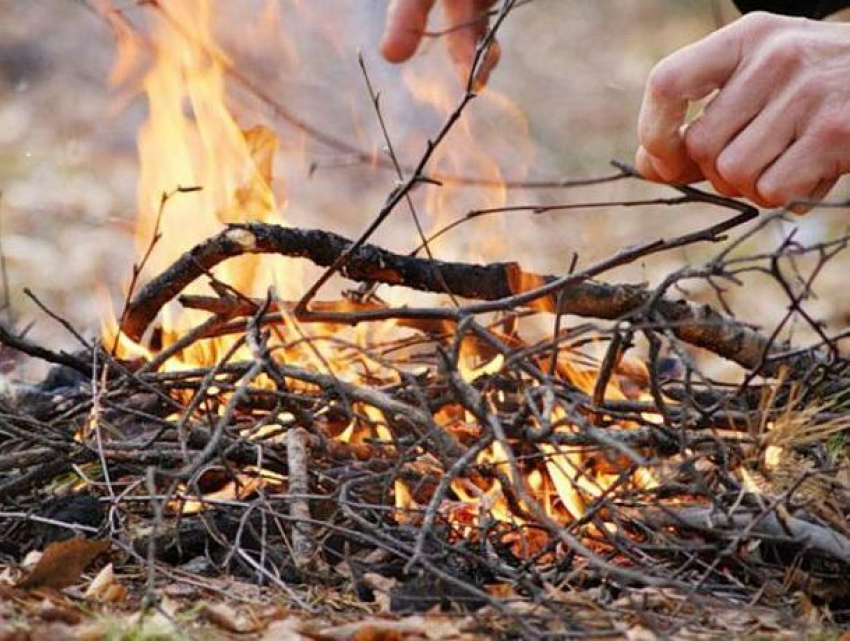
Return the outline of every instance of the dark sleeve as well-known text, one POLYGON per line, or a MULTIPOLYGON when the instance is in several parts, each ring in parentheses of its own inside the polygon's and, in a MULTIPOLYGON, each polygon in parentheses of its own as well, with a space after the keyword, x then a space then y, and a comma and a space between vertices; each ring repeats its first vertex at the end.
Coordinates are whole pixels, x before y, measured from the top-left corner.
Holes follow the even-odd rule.
POLYGON ((823 18, 841 9, 850 7, 850 0, 734 0, 739 9, 743 12, 758 11, 766 11, 775 13, 813 18, 823 18))

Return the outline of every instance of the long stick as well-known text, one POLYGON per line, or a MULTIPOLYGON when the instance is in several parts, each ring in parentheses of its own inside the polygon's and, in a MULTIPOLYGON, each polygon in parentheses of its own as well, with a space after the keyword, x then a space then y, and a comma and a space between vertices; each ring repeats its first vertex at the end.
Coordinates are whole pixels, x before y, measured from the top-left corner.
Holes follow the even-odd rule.
MULTIPOLYGON (((655 297, 652 291, 637 285, 600 283, 582 279, 561 289, 561 313, 615 321, 642 312, 647 305, 668 324, 678 338, 696 346, 707 349, 748 369, 757 367, 773 349, 768 338, 752 328, 707 306, 655 297)), ((129 306, 122 330, 133 340, 139 340, 162 307, 192 282, 223 261, 244 254, 273 254, 305 258, 320 266, 329 266, 352 245, 349 239, 327 231, 296 229, 258 223, 233 226, 196 246, 143 288, 129 306)), ((462 298, 489 301, 505 299, 557 280, 555 276, 524 272, 516 262, 483 265, 432 260, 394 253, 367 243, 351 255, 344 269, 344 276, 354 281, 373 281, 436 293, 449 293, 462 298)), ((426 309, 399 308, 371 310, 335 315, 336 321, 355 323, 386 318, 439 318, 452 321, 453 310, 440 308, 426 309)), ((557 295, 549 295, 534 302, 535 308, 555 311, 557 295)), ((805 354, 800 357, 801 362, 810 360, 805 354)))

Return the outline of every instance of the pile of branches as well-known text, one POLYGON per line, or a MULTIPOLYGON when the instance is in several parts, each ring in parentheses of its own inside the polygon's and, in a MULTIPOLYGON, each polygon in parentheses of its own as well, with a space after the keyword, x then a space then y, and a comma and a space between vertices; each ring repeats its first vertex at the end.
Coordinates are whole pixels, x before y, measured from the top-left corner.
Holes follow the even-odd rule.
POLYGON ((550 630, 612 633, 638 587, 678 596, 653 601, 660 628, 691 617, 705 595, 741 603, 777 605, 802 592, 842 610, 850 552, 843 398, 848 373, 835 336, 798 351, 769 335, 712 308, 672 299, 671 291, 684 281, 732 282, 756 270, 785 284, 790 297, 785 323, 808 318, 804 310, 813 280, 801 272, 789 283, 787 266, 812 262, 805 274, 816 274, 846 247, 850 238, 806 246, 789 235, 770 252, 743 258, 732 251, 779 217, 766 217, 703 266, 674 273, 655 289, 592 280, 607 269, 659 249, 713 240, 755 214, 734 202, 737 211, 730 221, 698 233, 645 245, 565 277, 525 274, 517 264, 473 265, 404 256, 324 232, 253 224, 233 226, 191 250, 131 299, 121 320, 124 334, 141 340, 161 306, 224 259, 259 252, 305 257, 320 265, 336 265, 347 278, 445 293, 478 301, 452 307, 392 308, 370 297, 320 304, 249 300, 220 285, 218 297, 183 297, 183 304, 211 312, 210 319, 150 360, 122 361, 101 346, 76 354, 52 353, 6 332, 4 344, 59 363, 43 383, 6 399, 0 424, 4 547, 14 557, 74 532, 110 537, 128 563, 147 567, 152 587, 189 563, 279 588, 296 604, 309 608, 309 588, 354 589, 361 600, 375 600, 374 575, 392 578, 391 607, 395 611, 491 607, 523 634, 550 630), (354 370, 366 360, 396 374, 390 379, 343 376, 285 362, 286 344, 270 340, 297 315, 343 325, 398 318, 412 333, 404 340, 362 346, 329 336, 354 370), (530 473, 551 470, 554 453, 575 453, 574 468, 564 471, 585 508, 576 518, 564 519, 563 497, 530 486, 530 473), (235 346, 212 366, 186 371, 161 371, 162 362, 198 342, 236 332, 235 346), (694 346, 738 363, 748 374, 738 386, 721 385, 702 372, 694 346), (521 340, 516 327, 531 314, 551 317, 555 332, 534 344, 521 340), (498 369, 471 378, 458 366, 466 345, 488 361, 500 355, 498 369), (377 420, 392 436, 345 442, 339 436, 350 425, 373 426, 377 420), (587 603, 569 600, 573 590, 598 603, 618 604, 603 618, 578 615, 587 603), (495 483, 512 518, 499 517, 486 496, 495 483), (581 358, 584 345, 607 345, 600 363, 581 358), (483 494, 474 508, 458 494, 458 483, 483 494), (593 389, 577 383, 575 370, 593 373, 593 389), (408 490, 410 505, 398 505, 399 482, 408 490), (637 367, 628 351, 641 349, 646 368, 637 367), (233 360, 241 346, 249 346, 250 360, 233 360), (140 519, 150 524, 142 533, 126 525, 140 519), (496 445, 503 459, 481 456, 496 445), (613 321, 573 323, 577 316, 613 321), (602 470, 610 480, 594 489, 602 470))
MULTIPOLYGON (((845 622, 850 544, 845 395, 848 364, 839 351, 843 335, 829 336, 807 309, 818 274, 847 248, 850 236, 805 245, 785 229, 781 212, 766 217, 744 204, 680 185, 674 197, 604 205, 714 206, 730 213, 721 223, 679 237, 658 239, 560 275, 532 274, 517 263, 478 265, 436 260, 430 253, 397 254, 369 243, 374 231, 401 206, 416 214, 411 192, 420 185, 465 178, 428 174, 432 156, 475 96, 476 73, 516 0, 503 2, 479 47, 462 99, 413 167, 385 161, 400 180, 363 234, 354 241, 322 230, 301 230, 256 223, 232 225, 191 250, 136 292, 139 266, 119 325, 122 336, 151 346, 151 357, 122 361, 113 347, 84 340, 79 353, 54 352, 0 327, 0 344, 55 364, 40 386, 20 386, 0 400, 0 553, 13 560, 75 533, 110 540, 117 568, 144 568, 147 604, 155 604, 161 582, 224 574, 272 587, 306 612, 321 610, 319 587, 398 612, 441 609, 495 613, 508 635, 613 634, 636 622, 663 632, 711 628, 702 608, 785 606, 803 596, 845 622), (260 253, 302 258, 326 270, 300 301, 253 299, 217 279, 214 267, 237 256, 260 253), (665 251, 722 242, 716 255, 702 266, 675 271, 656 287, 602 281, 609 271, 665 251), (785 293, 786 315, 768 334, 735 318, 726 302, 729 290, 756 273, 785 293), (353 343, 334 335, 299 336, 298 326, 342 327, 391 320, 409 333, 385 342, 353 343), (210 313, 208 319, 164 349, 155 318, 172 301, 210 313), (210 366, 171 371, 169 360, 225 334, 233 346, 210 366), (442 296, 436 306, 389 307, 374 293, 379 286, 405 287, 442 296), (315 367, 287 361, 288 348, 325 341, 347 365, 324 364, 318 348, 315 367), (363 285, 345 300, 316 302, 321 287, 338 275, 363 285), (732 362, 744 374, 735 385, 715 381, 703 368, 707 358, 732 362), (523 340, 520 329, 530 316, 547 318, 553 330, 544 339, 523 340), (689 302, 679 293, 698 283, 715 294, 715 306, 689 302), (785 341, 789 329, 803 326, 815 339, 799 349, 785 341), (783 234, 773 248, 746 253, 766 229, 783 234), (215 297, 181 294, 198 278, 210 280, 215 297), (461 364, 470 350, 490 366, 473 376, 461 364), (584 350, 601 344, 605 353, 595 361, 584 350), (340 438, 353 428, 368 438, 340 438)), ((601 179, 543 184, 557 189, 641 178, 619 164, 614 174, 601 179)), ((274 113, 316 138, 315 131, 277 107, 274 113)), ((440 234, 474 218, 507 210, 485 210, 468 214, 440 234)), ((583 205, 509 207, 534 213, 583 205)), ((382 126, 378 97, 363 69, 382 126)))

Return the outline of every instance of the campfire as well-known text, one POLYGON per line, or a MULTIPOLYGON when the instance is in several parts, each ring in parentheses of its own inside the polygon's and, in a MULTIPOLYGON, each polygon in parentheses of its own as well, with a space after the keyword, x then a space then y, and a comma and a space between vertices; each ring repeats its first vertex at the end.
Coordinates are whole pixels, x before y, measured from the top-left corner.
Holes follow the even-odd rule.
MULTIPOLYGON (((776 612, 801 601, 846 623, 850 499, 845 441, 847 368, 839 346, 805 310, 820 269, 846 249, 849 236, 806 244, 787 232, 777 244, 752 251, 752 240, 766 229, 786 230, 782 212, 761 215, 746 204, 683 185, 645 201, 586 202, 574 195, 587 186, 642 180, 627 164, 617 163, 600 179, 532 182, 506 180, 482 151, 471 169, 448 161, 448 141, 474 143, 463 131, 479 90, 477 73, 498 32, 522 2, 507 0, 496 7, 468 78, 414 163, 405 164, 395 153, 376 84, 362 59, 359 67, 387 149, 377 155, 325 134, 291 112, 232 62, 211 28, 215 4, 207 0, 160 0, 148 3, 144 30, 106 0, 93 4, 115 33, 118 53, 112 80, 125 91, 148 60, 138 85, 149 107, 139 134, 137 258, 122 306, 105 320, 101 338, 78 353, 54 352, 2 329, 1 343, 54 364, 46 381, 4 401, 0 429, 4 539, 15 556, 56 546, 99 544, 127 585, 137 582, 143 607, 158 608, 163 584, 186 579, 202 584, 222 577, 259 587, 286 603, 287 613, 365 612, 470 614, 465 630, 519 636, 619 634, 636 625, 661 631, 727 629, 704 618, 705 611, 750 616, 748 630, 774 631, 794 623, 776 612), (587 207, 714 207, 719 217, 711 226, 633 246, 592 264, 577 259, 565 274, 539 274, 518 262, 444 258, 439 244, 474 219, 587 207), (247 93, 304 138, 345 153, 396 183, 356 237, 289 225, 286 211, 299 205, 275 179, 275 162, 300 146, 279 139, 273 121, 245 128, 227 100, 232 90, 247 93), (773 332, 740 321, 726 304, 723 290, 754 271, 782 286, 788 313, 773 332), (706 264, 677 270, 657 286, 611 282, 609 272, 655 255, 693 245, 717 245, 706 264), (496 194, 492 203, 456 218, 441 201, 447 189, 484 189, 496 194), (414 217, 413 249, 381 247, 374 236, 393 215, 414 217), (508 189, 546 187, 572 194, 567 205, 507 205, 508 189), (717 293, 714 305, 687 300, 687 284, 706 283, 717 293), (804 348, 786 342, 786 327, 807 324, 814 337, 804 348), (735 367, 735 378, 718 379, 707 373, 719 361, 735 367), (438 213, 424 224, 419 208, 438 213)), ((11 591, 66 587, 51 568, 10 575, 11 591)))

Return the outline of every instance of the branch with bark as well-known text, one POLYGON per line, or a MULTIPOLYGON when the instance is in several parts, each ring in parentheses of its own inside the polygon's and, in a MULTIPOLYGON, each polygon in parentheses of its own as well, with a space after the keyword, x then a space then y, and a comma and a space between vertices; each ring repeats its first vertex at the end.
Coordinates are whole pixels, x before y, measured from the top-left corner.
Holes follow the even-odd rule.
MULTIPOLYGON (((656 296, 652 290, 639 285, 606 283, 584 280, 564 287, 559 294, 549 294, 531 302, 535 309, 607 320, 634 319, 651 312, 670 326, 674 336, 695 346, 709 350, 748 369, 756 368, 773 352, 781 348, 755 329, 708 306, 656 296)), ((350 240, 335 233, 319 230, 297 229, 258 223, 230 226, 224 231, 193 248, 143 288, 130 304, 121 329, 131 339, 139 341, 162 307, 177 296, 190 284, 226 260, 245 254, 268 254, 304 258, 319 266, 328 267, 352 245, 350 240)), ((449 294, 461 298, 488 301, 504 299, 556 281, 558 277, 525 272, 516 262, 502 262, 485 265, 435 260, 400 254, 365 243, 351 255, 342 271, 344 277, 361 282, 375 282, 428 292, 449 294)), ((439 318, 456 321, 456 311, 451 309, 380 309, 337 315, 336 321, 354 323, 385 318, 439 318)), ((810 362, 808 355, 797 356, 801 361, 810 362)), ((222 303, 217 311, 227 311, 222 303)))

